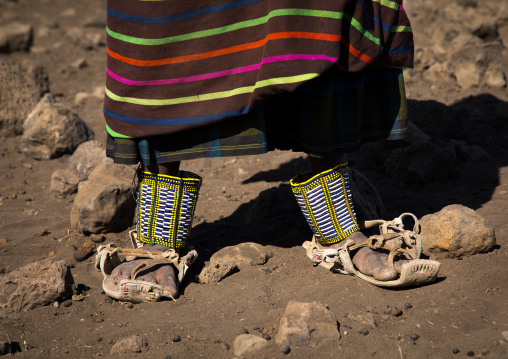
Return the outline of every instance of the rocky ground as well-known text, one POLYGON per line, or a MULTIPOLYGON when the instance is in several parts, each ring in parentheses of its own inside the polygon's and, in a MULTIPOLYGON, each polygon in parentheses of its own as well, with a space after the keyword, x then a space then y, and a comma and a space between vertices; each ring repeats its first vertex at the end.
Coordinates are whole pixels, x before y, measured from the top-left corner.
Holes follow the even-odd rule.
MULTIPOLYGON (((111 300, 102 293, 102 277, 88 253, 101 241, 128 246, 128 227, 96 236, 94 225, 81 221, 77 205, 90 171, 104 160, 86 162, 105 141, 101 102, 105 72, 104 1, 71 2, 63 0, 0 0, 0 164, 0 305, 0 354, 10 352, 18 358, 123 356, 145 358, 245 357, 250 358, 305 358, 313 356, 348 358, 458 358, 463 357, 508 358, 508 226, 506 220, 508 202, 508 98, 505 75, 508 63, 508 5, 502 0, 455 0, 440 5, 430 0, 406 1, 405 6, 413 22, 417 51, 416 68, 405 72, 412 128, 410 138, 405 142, 369 145, 353 157, 353 167, 374 185, 384 204, 383 218, 390 219, 406 211, 423 219, 422 228, 428 232, 434 223, 450 230, 427 236, 426 254, 442 263, 438 279, 434 284, 411 289, 389 290, 374 287, 361 280, 312 267, 300 245, 311 235, 289 189, 289 178, 309 167, 303 155, 296 153, 276 152, 261 156, 188 161, 183 167, 205 177, 191 234, 200 258, 191 268, 176 301, 131 305, 111 300), (215 282, 209 265, 220 253, 247 241, 256 265, 238 263, 232 274, 215 282), (275 343, 285 329, 284 315, 312 313, 305 321, 310 328, 318 328, 307 342, 289 347, 275 343), (39 102, 38 113, 71 121, 76 141, 64 144, 58 138, 44 148, 37 136, 46 130, 45 139, 60 131, 46 124, 36 128, 33 110, 39 102), (54 299, 40 289, 53 278, 65 282, 54 299), (430 237, 450 241, 457 245, 430 244, 430 237), (76 151, 77 144, 93 139, 85 146, 76 151), (495 229, 495 246, 488 230, 495 229), (39 101, 46 92, 50 94, 42 105, 39 101), (448 238, 451 231, 461 238, 448 238), (36 302, 46 294, 45 302, 36 302)), ((130 216, 119 222, 130 223, 130 216)))

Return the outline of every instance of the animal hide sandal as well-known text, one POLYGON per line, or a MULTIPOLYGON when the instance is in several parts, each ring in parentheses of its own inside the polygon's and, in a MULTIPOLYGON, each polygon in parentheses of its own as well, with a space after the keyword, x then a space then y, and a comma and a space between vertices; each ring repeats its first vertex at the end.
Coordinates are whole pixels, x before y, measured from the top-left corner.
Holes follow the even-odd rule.
POLYGON ((102 272, 103 276, 103 290, 109 296, 120 301, 125 301, 135 303, 150 302, 157 301, 165 297, 163 287, 157 284, 136 279, 140 273, 161 265, 173 265, 177 273, 177 285, 180 284, 187 270, 197 258, 197 252, 191 249, 186 255, 182 257, 173 249, 169 249, 165 251, 156 251, 139 248, 135 249, 123 248, 117 248, 110 244, 106 246, 99 246, 97 250, 96 261, 96 268, 102 272), (146 259, 132 270, 130 279, 123 279, 119 283, 115 283, 111 275, 114 268, 123 263, 130 261, 136 259, 146 259))
POLYGON ((390 288, 413 286, 427 284, 436 280, 440 267, 440 263, 433 260, 420 259, 422 247, 418 220, 413 214, 405 213, 391 221, 377 220, 360 223, 360 228, 368 228, 379 226, 380 234, 371 236, 366 240, 356 243, 349 239, 344 240, 344 246, 338 249, 332 249, 324 247, 317 242, 314 236, 312 241, 307 241, 302 245, 307 251, 307 255, 313 262, 315 266, 319 265, 338 273, 353 275, 377 286, 390 288), (393 267, 395 256, 400 253, 412 259, 402 264, 399 279, 382 282, 360 272, 356 269, 351 259, 351 252, 363 247, 368 247, 374 250, 383 249, 389 251, 388 265, 393 267), (403 219, 408 216, 412 217, 415 223, 413 230, 404 230, 403 219))

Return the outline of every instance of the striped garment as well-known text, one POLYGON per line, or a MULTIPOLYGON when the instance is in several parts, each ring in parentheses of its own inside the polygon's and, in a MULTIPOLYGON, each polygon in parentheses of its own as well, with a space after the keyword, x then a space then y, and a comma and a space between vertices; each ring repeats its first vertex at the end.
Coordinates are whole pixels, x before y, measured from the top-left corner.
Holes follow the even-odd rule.
POLYGON ((324 244, 331 244, 339 242, 360 229, 357 223, 353 204, 351 198, 351 191, 349 183, 349 171, 348 164, 344 163, 330 170, 326 171, 314 176, 309 172, 303 173, 295 177, 290 181, 290 185, 305 218, 319 243, 324 244))
POLYGON ((202 178, 190 172, 180 171, 179 177, 175 177, 163 175, 156 175, 146 172, 140 173, 140 179, 138 197, 138 226, 137 231, 139 240, 144 243, 159 244, 172 248, 184 248, 190 232, 195 207, 202 178))
POLYGON ((143 137, 173 133, 200 127, 250 112, 256 104, 276 94, 293 91, 303 83, 316 78, 332 67, 349 72, 358 72, 370 67, 387 67, 402 68, 411 67, 413 62, 413 44, 411 28, 400 0, 325 0, 317 1, 271 0, 146 1, 132 0, 107 0, 107 73, 104 110, 108 132, 114 137, 143 137))

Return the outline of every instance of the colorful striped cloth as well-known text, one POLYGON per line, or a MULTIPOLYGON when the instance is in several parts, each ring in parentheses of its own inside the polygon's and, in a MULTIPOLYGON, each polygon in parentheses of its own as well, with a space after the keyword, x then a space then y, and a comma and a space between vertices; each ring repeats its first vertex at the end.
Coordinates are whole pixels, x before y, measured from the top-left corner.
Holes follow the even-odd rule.
POLYGON ((400 0, 322 0, 318 1, 272 0, 141 1, 136 0, 107 0, 107 74, 104 110, 108 132, 114 137, 144 137, 178 132, 214 123, 232 117, 248 113, 260 102, 274 95, 293 91, 303 83, 319 76, 332 67, 351 72, 361 71, 370 66, 405 68, 413 65, 413 44, 411 28, 400 0))

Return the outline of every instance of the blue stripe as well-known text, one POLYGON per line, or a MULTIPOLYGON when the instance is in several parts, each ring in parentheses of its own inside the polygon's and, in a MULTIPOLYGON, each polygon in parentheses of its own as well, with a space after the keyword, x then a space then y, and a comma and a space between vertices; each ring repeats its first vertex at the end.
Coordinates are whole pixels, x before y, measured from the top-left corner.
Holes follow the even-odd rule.
POLYGON ((103 108, 104 113, 109 116, 118 120, 131 123, 147 125, 179 125, 188 124, 205 123, 223 119, 230 117, 241 115, 248 113, 252 108, 252 107, 242 109, 230 112, 209 115, 184 118, 160 119, 151 119, 135 118, 114 113, 110 111, 105 108, 103 108))
POLYGON ((167 16, 157 17, 149 17, 129 15, 109 8, 107 10, 108 15, 124 20, 132 22, 156 24, 166 23, 183 20, 202 15, 220 12, 263 1, 264 0, 238 0, 227 4, 212 6, 184 13, 167 16))
POLYGON ((369 13, 363 1, 364 0, 358 0, 359 3, 363 4, 363 11, 366 16, 373 22, 380 25, 384 31, 386 31, 390 32, 392 27, 392 25, 386 23, 382 23, 378 17, 375 17, 369 13))
POLYGON ((412 46, 403 46, 399 47, 396 47, 388 49, 385 48, 382 53, 384 54, 388 53, 389 54, 394 54, 409 53, 413 53, 414 51, 414 47, 412 46))

